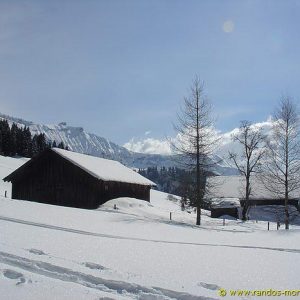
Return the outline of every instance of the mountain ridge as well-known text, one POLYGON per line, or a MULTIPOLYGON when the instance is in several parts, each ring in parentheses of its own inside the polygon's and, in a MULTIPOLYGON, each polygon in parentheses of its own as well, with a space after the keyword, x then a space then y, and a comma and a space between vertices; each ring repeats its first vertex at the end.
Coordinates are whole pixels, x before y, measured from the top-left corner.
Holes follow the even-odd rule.
MULTIPOLYGON (((32 134, 39 134, 44 133, 46 137, 49 141, 56 141, 56 143, 62 142, 69 147, 70 150, 82 153, 105 158, 119 161, 124 164, 130 167, 143 169, 149 167, 172 167, 178 165, 173 155, 153 154, 149 154, 134 152, 127 149, 103 137, 101 137, 93 133, 86 132, 83 127, 68 126, 66 122, 53 125, 39 124, 19 118, 0 113, 0 119, 6 119, 10 124, 15 123, 19 126, 28 126, 32 134)), ((221 175, 234 175, 237 173, 235 169, 225 164, 217 164, 213 171, 221 175)))

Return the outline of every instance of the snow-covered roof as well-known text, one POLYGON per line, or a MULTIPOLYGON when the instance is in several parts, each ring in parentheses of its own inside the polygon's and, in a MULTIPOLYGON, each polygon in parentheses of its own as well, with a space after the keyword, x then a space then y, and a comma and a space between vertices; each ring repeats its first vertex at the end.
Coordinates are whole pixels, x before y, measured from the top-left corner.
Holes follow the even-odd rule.
POLYGON ((210 198, 211 207, 214 208, 235 208, 240 207, 240 202, 239 198, 212 198, 211 200, 210 198))
POLYGON ((52 152, 53 151, 82 169, 93 176, 104 181, 113 181, 143 185, 148 185, 155 186, 156 184, 134 171, 119 162, 102 158, 92 156, 74 152, 61 149, 57 148, 52 148, 52 152))
MULTIPOLYGON (((220 198, 224 197, 231 198, 245 198, 245 180, 244 176, 214 176, 208 178, 208 181, 212 187, 211 198, 215 197, 216 198, 220 198)), ((255 199, 274 199, 279 197, 274 194, 270 192, 263 184, 259 177, 253 175, 251 178, 251 194, 250 198, 255 199)), ((291 196, 291 197, 295 198, 299 198, 300 194, 300 191, 294 191, 291 196)))

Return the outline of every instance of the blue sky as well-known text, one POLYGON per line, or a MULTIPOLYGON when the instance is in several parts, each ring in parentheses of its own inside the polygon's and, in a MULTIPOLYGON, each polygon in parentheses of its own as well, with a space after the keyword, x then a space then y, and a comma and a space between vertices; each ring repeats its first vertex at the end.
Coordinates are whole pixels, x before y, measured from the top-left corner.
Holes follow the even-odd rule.
POLYGON ((223 132, 238 126, 240 120, 263 121, 272 113, 280 96, 287 93, 298 100, 300 95, 300 1, 245 1, 183 0, 157 1, 153 0, 59 1, 17 1, 0 1, 0 112, 43 123, 56 123, 65 121, 71 125, 77 125, 122 144, 134 137, 150 136, 159 139, 173 134, 172 122, 176 121, 176 113, 196 73, 205 81, 205 89, 214 106, 214 112, 217 118, 216 127, 223 132), (234 26, 225 32, 223 26, 227 21, 234 26))

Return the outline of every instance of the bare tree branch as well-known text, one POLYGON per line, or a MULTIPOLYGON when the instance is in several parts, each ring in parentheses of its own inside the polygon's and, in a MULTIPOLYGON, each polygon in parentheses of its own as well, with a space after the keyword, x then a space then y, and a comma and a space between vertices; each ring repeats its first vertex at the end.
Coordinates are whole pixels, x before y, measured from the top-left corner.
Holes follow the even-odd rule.
POLYGON ((263 171, 261 178, 266 188, 279 198, 284 198, 285 202, 285 228, 289 229, 290 216, 288 208, 289 199, 292 198, 292 193, 300 189, 300 144, 299 121, 299 116, 296 105, 290 96, 283 96, 280 101, 279 105, 274 114, 274 121, 271 140, 267 140, 267 160, 263 167, 263 171))
POLYGON ((176 142, 171 142, 171 145, 174 152, 181 155, 182 163, 190 170, 195 171, 196 177, 196 184, 195 191, 196 195, 197 217, 196 224, 200 226, 201 220, 201 208, 204 196, 208 189, 208 185, 206 181, 206 175, 212 164, 211 160, 209 160, 209 156, 211 156, 217 143, 217 138, 212 134, 213 124, 213 120, 211 117, 211 112, 212 108, 210 103, 204 93, 204 83, 196 76, 190 88, 190 93, 189 97, 184 98, 183 106, 180 111, 177 117, 177 123, 174 127, 178 134, 178 138, 176 142))
POLYGON ((242 145, 243 152, 240 156, 233 152, 229 152, 229 159, 231 159, 236 167, 240 171, 241 175, 245 177, 245 199, 243 208, 242 213, 242 219, 246 221, 249 208, 249 200, 251 193, 251 175, 254 173, 259 172, 261 164, 261 161, 265 154, 265 150, 263 144, 265 137, 262 132, 262 128, 254 128, 249 121, 242 121, 238 133, 232 136, 232 140, 242 145))

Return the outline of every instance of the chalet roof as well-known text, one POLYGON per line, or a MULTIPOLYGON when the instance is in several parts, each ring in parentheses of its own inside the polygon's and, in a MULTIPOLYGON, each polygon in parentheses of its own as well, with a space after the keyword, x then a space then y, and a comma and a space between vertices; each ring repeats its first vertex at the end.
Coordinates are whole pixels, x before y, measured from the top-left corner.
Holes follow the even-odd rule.
POLYGON ((142 185, 148 185, 155 186, 156 184, 141 175, 117 161, 101 158, 93 156, 70 151, 57 148, 52 148, 52 150, 64 158, 68 160, 82 169, 91 175, 95 177, 104 181, 115 181, 119 182, 132 183, 142 185))
MULTIPOLYGON (((94 177, 101 180, 106 181, 111 181, 129 183, 141 185, 155 186, 156 184, 141 175, 129 168, 125 166, 119 162, 102 158, 97 157, 74 152, 61 149, 57 148, 53 148, 47 151, 52 151, 80 168, 94 177)), ((16 171, 4 178, 4 181, 10 181, 14 173, 18 171, 18 168, 16 171)), ((33 158, 24 165, 19 168, 20 169, 30 165, 31 161, 35 159, 33 158)))
MULTIPOLYGON (((208 180, 209 184, 212 186, 211 197, 214 198, 238 198, 243 199, 245 196, 245 180, 244 176, 234 175, 236 176, 217 176, 209 177, 208 180)), ((277 199, 278 197, 273 193, 268 190, 264 185, 258 176, 253 175, 251 178, 251 183, 252 189, 250 199, 277 199)), ((300 197, 300 189, 291 193, 291 197, 296 199, 300 197)))
POLYGON ((236 208, 240 207, 240 202, 239 198, 213 198, 210 200, 211 206, 211 207, 215 209, 218 208, 236 208))

